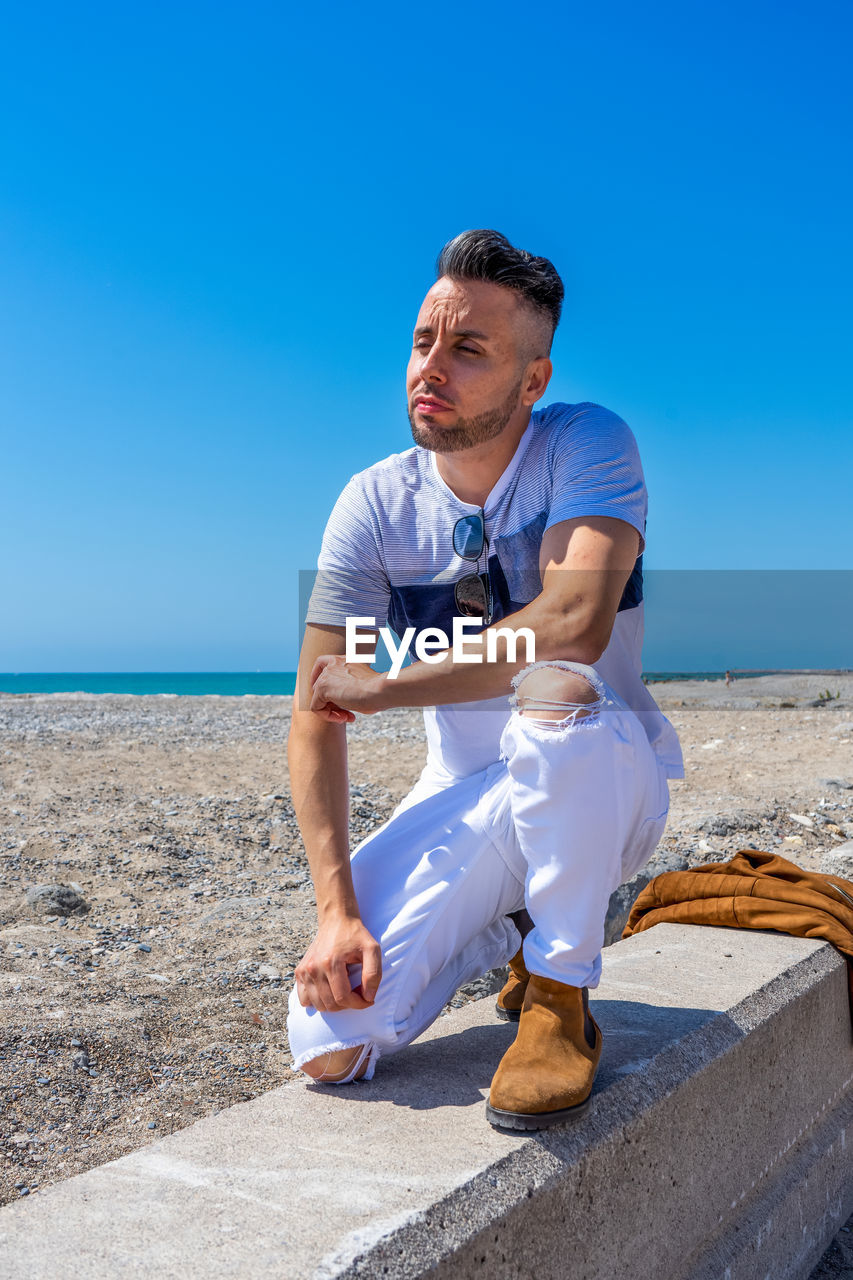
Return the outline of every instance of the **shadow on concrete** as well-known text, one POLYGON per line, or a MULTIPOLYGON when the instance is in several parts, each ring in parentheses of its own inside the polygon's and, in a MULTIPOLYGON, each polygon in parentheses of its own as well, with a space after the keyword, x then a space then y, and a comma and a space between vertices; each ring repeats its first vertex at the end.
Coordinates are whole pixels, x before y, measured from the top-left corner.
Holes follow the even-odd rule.
POLYGON ((643 1070, 655 1056, 713 1020, 728 1016, 713 1009, 670 1007, 625 1000, 592 1000, 590 1007, 603 1033, 603 1049, 595 1084, 594 1092, 600 1092, 620 1079, 643 1070))
MULTIPOLYGON (((459 1032, 414 1043, 394 1056, 379 1060, 374 1080, 344 1086, 312 1085, 308 1088, 350 1098, 354 1105, 381 1100, 415 1110, 480 1105, 502 1056, 515 1037, 517 1026, 496 1020, 493 1024, 469 1027, 459 1032)), ((625 1000, 590 1000, 590 1007, 602 1030, 604 1045, 593 1093, 597 1094, 630 1074, 639 1073, 661 1052, 712 1020, 726 1015, 711 1009, 666 1007, 625 1000)))
POLYGON ((395 1105, 416 1110, 426 1110, 442 1106, 464 1107, 482 1103, 482 1090, 488 1088, 500 1058, 515 1038, 516 1026, 496 1020, 494 1024, 470 1027, 458 1032, 424 1041, 416 1041, 395 1055, 379 1060, 373 1081, 344 1086, 309 1085, 309 1089, 334 1089, 336 1096, 349 1096, 355 1104, 388 1100, 395 1105))

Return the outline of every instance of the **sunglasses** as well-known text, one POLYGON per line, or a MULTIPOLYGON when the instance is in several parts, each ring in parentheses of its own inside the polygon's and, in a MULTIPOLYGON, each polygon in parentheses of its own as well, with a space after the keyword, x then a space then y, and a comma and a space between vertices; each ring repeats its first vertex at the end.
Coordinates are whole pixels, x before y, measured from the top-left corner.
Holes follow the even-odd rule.
MULTIPOLYGON (((455 603, 459 616, 482 617, 484 627, 492 621, 493 601, 488 566, 484 572, 468 574, 455 583, 455 603)), ((484 511, 464 516, 456 521, 453 531, 453 548, 460 559, 478 561, 485 548, 488 562, 488 541, 485 534, 484 511)))

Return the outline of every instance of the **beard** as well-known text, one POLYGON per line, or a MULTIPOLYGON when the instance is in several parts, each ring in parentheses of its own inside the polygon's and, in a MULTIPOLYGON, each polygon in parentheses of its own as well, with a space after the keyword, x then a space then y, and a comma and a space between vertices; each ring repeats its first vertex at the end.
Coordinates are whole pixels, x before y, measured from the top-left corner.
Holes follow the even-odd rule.
POLYGON ((486 442, 498 436, 505 429, 518 406, 522 385, 520 380, 500 406, 471 418, 459 418, 453 427, 432 426, 425 428, 417 424, 412 410, 407 411, 414 443, 434 452, 445 453, 461 451, 486 442))

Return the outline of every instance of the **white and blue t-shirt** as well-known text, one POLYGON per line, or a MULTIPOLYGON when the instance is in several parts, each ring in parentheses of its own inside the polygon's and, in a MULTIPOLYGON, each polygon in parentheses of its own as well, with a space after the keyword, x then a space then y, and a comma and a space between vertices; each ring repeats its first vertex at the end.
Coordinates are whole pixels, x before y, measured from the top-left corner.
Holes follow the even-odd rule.
MULTIPOLYGON (((439 627, 450 637, 455 613, 454 584, 475 567, 455 554, 452 538, 456 520, 481 508, 459 499, 439 476, 434 452, 416 446, 384 459, 352 477, 334 506, 323 537, 316 580, 307 611, 308 623, 344 626, 348 617, 373 617, 401 637, 407 628, 439 627)), ((494 623, 521 609, 542 591, 538 557, 544 531, 560 521, 587 516, 618 517, 638 530, 644 548, 647 496, 636 440, 621 418, 597 404, 555 404, 534 412, 513 457, 483 504, 494 623)), ((638 716, 668 777, 684 776, 678 737, 642 682, 643 592, 641 554, 623 593, 610 641, 594 669, 638 716)), ((487 768, 499 758, 500 735, 510 713, 507 695, 498 698, 423 708, 431 774, 450 780, 487 768)))

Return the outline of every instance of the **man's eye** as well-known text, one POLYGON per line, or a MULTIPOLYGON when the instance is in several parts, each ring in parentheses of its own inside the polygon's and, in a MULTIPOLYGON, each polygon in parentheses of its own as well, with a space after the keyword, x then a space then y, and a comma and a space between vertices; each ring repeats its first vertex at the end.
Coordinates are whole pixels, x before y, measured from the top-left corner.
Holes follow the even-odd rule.
POLYGON ((471 347, 465 346, 460 346, 458 349, 461 351, 473 354, 479 354, 477 349, 471 347))

